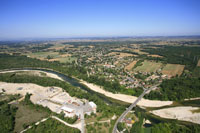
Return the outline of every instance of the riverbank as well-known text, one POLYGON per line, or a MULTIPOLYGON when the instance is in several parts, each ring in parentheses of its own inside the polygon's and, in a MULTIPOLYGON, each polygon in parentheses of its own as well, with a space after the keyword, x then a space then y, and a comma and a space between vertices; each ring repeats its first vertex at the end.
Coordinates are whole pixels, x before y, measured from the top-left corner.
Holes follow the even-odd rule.
MULTIPOLYGON (((134 102, 137 98, 136 96, 132 96, 123 94, 116 94, 106 91, 101 87, 93 84, 91 83, 85 82, 87 81, 80 80, 80 84, 81 83, 85 85, 89 88, 94 91, 102 94, 113 99, 119 100, 127 103, 131 103, 130 104, 134 102)), ((172 101, 165 101, 153 100, 149 100, 142 98, 140 102, 137 105, 145 107, 159 107, 169 105, 173 103, 172 101)))
POLYGON ((157 110, 151 111, 151 113, 160 117, 170 119, 175 119, 184 121, 188 121, 194 123, 200 124, 200 112, 196 110, 199 110, 200 108, 196 107, 186 106, 182 106, 180 107, 176 107, 168 108, 157 110))
POLYGON ((46 77, 54 78, 59 80, 64 81, 62 78, 57 75, 53 73, 43 71, 37 70, 7 70, 9 71, 4 71, 0 72, 1 73, 8 73, 21 72, 26 72, 39 73, 41 72, 45 74, 46 77))
MULTIPOLYGON (((97 85, 81 80, 75 78, 75 79, 80 81, 80 83, 86 85, 90 90, 91 88, 91 90, 104 95, 110 98, 124 102, 129 103, 130 103, 130 104, 134 102, 137 98, 136 96, 132 96, 124 94, 115 94, 111 92, 106 91, 101 87, 97 85)), ((172 101, 165 101, 153 100, 149 100, 142 98, 140 102, 137 105, 144 107, 159 107, 169 105, 173 103, 172 101)), ((9 71, 4 71, 0 72, 1 73, 15 72, 26 71, 41 72, 45 73, 47 77, 49 77, 64 81, 63 78, 58 75, 54 73, 49 72, 41 70, 7 70, 9 71)))

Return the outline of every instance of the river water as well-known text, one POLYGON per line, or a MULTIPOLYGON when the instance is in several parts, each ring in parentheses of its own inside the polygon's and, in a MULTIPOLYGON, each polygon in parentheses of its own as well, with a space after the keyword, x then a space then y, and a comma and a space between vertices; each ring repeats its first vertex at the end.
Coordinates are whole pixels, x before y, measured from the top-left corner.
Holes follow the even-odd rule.
MULTIPOLYGON (((69 83, 74 86, 86 91, 91 94, 93 95, 95 94, 102 100, 108 104, 117 104, 115 103, 114 103, 110 100, 111 99, 99 93, 93 91, 86 86, 80 83, 79 80, 76 79, 68 76, 59 72, 53 71, 53 70, 38 68, 19 68, 15 69, 9 69, 10 72, 12 70, 36 70, 45 72, 49 73, 54 74, 61 78, 65 81, 69 83)), ((5 70, 2 70, 0 71, 4 71, 5 70)), ((6 70, 5 71, 9 71, 8 70, 6 70)))

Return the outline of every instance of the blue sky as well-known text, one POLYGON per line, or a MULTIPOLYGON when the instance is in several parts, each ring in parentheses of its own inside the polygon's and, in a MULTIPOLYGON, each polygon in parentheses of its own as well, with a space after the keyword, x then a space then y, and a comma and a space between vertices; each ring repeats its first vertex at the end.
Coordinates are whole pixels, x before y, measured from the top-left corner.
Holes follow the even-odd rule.
POLYGON ((61 37, 85 37, 108 36, 154 36, 161 35, 159 36, 176 35, 200 35, 200 0, 0 0, 0 39, 32 38, 61 37))

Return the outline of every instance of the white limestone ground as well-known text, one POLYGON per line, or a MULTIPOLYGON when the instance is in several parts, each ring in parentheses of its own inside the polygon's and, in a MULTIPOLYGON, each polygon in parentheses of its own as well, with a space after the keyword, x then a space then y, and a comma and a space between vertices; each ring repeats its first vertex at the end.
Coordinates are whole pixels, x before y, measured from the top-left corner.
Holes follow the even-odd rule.
POLYGON ((151 111, 151 113, 153 113, 155 115, 159 116, 163 118, 174 119, 182 120, 183 121, 187 121, 195 123, 200 124, 200 113, 196 113, 198 112, 194 113, 191 111, 195 110, 200 109, 200 108, 196 107, 186 106, 179 106, 181 107, 176 107, 168 108, 157 110, 151 111))
MULTIPOLYGON (((70 96, 67 92, 63 92, 62 88, 58 87, 45 87, 30 83, 12 83, 0 82, 0 92, 3 92, 3 90, 5 91, 4 93, 13 95, 15 94, 19 94, 23 96, 24 98, 27 93, 32 94, 30 98, 31 101, 35 104, 39 104, 49 108, 50 110, 54 112, 59 113, 62 111, 61 107, 66 104, 70 106, 73 103, 71 102, 75 102, 77 104, 82 105, 83 103, 80 99, 73 97, 70 96)), ((72 117, 74 114, 65 113, 65 116, 72 117)), ((76 106, 80 108, 83 106, 76 106)), ((75 111, 74 113, 76 113, 75 111)))

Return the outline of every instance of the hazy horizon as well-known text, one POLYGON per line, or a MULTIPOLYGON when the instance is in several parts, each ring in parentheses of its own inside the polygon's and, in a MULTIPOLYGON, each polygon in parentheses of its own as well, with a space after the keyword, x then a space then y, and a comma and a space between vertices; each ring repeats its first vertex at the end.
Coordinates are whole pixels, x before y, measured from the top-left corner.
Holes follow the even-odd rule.
POLYGON ((0 19, 1 17, 0 26, 0 40, 26 39, 27 38, 73 38, 96 37, 130 37, 134 36, 138 37, 143 36, 191 36, 200 35, 200 16, 199 18, 200 11, 199 7, 200 5, 200 1, 196 0, 169 0, 165 1, 153 0, 140 0, 142 1, 129 0, 119 1, 115 0, 105 1, 106 0, 98 1, 87 0, 85 1, 69 1, 59 0, 55 1, 39 0, 31 0, 27 1, 23 0, 15 0, 11 1, 3 0, 0 3, 0 19))

